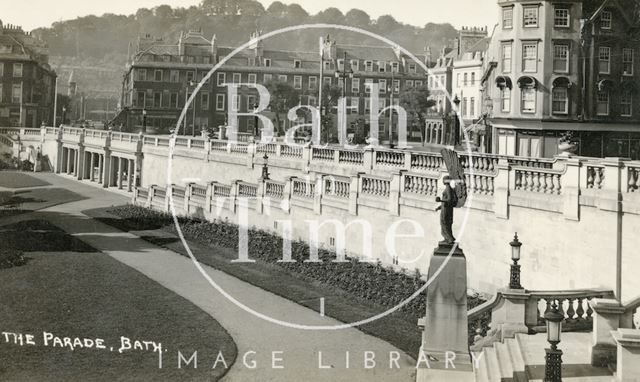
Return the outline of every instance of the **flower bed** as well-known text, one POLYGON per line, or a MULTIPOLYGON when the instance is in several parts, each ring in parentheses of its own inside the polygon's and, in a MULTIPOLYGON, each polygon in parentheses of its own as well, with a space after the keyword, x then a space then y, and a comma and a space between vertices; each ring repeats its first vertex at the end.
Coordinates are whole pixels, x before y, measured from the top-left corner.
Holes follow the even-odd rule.
MULTIPOLYGON (((325 249, 319 249, 319 257, 322 262, 314 263, 303 262, 309 257, 309 245, 302 241, 292 242, 292 259, 297 262, 280 263, 282 251, 282 238, 272 233, 256 229, 249 229, 249 242, 248 251, 251 259, 278 265, 293 274, 308 280, 327 284, 341 289, 358 298, 386 307, 394 307, 408 298, 425 283, 419 270, 398 272, 381 264, 360 262, 353 258, 344 263, 331 262, 336 258, 335 253, 325 249)), ((179 217, 180 227, 186 238, 202 243, 237 249, 238 243, 238 226, 225 221, 217 220, 211 222, 195 218, 179 217)), ((142 207, 129 205, 112 208, 108 212, 127 220, 126 224, 139 230, 154 229, 165 226, 175 231, 171 214, 156 211, 142 207)), ((426 309, 425 291, 419 296, 413 299, 400 309, 416 318, 424 316, 426 309)), ((470 296, 467 304, 471 308, 485 301, 476 296, 470 296)))

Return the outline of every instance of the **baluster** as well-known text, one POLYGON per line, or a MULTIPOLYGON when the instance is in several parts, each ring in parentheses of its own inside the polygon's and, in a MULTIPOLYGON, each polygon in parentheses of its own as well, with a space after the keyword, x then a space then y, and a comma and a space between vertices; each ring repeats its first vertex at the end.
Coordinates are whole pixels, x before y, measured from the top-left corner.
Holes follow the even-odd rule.
POLYGON ((561 189, 560 176, 559 174, 554 174, 553 176, 555 185, 556 193, 559 194, 561 193, 561 189))
POLYGON ((522 185, 522 175, 521 171, 516 170, 515 175, 515 189, 521 189, 522 185))
POLYGON ((568 320, 573 321, 574 319, 575 314, 574 303, 575 300, 571 299, 568 299, 567 318, 568 320))
POLYGON ((562 299, 559 298, 557 301, 558 301, 558 310, 561 315, 566 316, 566 313, 564 307, 564 303, 565 299, 564 298, 562 299))
POLYGON ((595 187, 595 188, 600 189, 601 189, 605 174, 604 173, 604 168, 598 168, 596 172, 595 187))
POLYGON ((580 322, 583 321, 583 316, 585 312, 583 306, 583 298, 578 298, 578 303, 576 311, 576 321, 580 322))
POLYGON ((592 309, 590 305, 587 300, 587 306, 586 317, 585 319, 590 322, 592 321, 593 310, 592 309))
POLYGON ((594 186, 594 172, 595 172, 593 167, 587 167, 587 188, 593 188, 594 186))
POLYGON ((539 179, 540 185, 540 189, 542 193, 547 193, 548 191, 547 174, 545 173, 541 173, 539 179))
POLYGON ((637 178, 638 174, 635 168, 629 168, 628 177, 629 177, 628 186, 628 191, 631 192, 635 192, 638 187, 637 186, 637 178))

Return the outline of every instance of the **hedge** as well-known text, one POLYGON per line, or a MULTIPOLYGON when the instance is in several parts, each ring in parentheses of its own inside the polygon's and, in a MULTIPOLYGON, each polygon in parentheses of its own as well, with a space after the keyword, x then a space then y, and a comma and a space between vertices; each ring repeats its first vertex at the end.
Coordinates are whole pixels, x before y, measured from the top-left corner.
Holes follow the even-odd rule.
POLYGON ((12 250, 8 249, 0 249, 0 269, 5 269, 25 265, 27 261, 23 255, 21 251, 12 250))

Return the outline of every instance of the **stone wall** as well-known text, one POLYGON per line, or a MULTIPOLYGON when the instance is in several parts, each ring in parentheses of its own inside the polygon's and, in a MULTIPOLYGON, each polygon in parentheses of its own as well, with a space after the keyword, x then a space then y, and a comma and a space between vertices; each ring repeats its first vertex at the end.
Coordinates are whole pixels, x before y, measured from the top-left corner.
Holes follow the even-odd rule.
MULTIPOLYGON (((442 178, 446 173, 442 158, 437 154, 405 150, 292 147, 281 143, 259 145, 184 137, 148 136, 108 132, 74 131, 66 127, 62 132, 42 133, 43 154, 56 157, 56 147, 88 144, 110 156, 112 150, 141 159, 135 202, 166 210, 172 183, 179 214, 185 211, 210 218, 225 218, 238 223, 240 200, 249 199, 248 224, 264 229, 281 232, 287 220, 291 220, 292 237, 308 240, 310 220, 320 223, 318 239, 321 246, 333 247, 340 239, 330 221, 349 224, 345 239, 347 252, 357 256, 363 252, 363 231, 357 223, 358 219, 372 223, 371 245, 375 257, 388 264, 410 270, 417 268, 426 273, 430 254, 440 240, 439 213, 435 211, 435 197, 443 190, 442 178), (424 234, 396 239, 396 259, 386 251, 386 233, 395 225, 397 234, 415 234, 414 228, 407 220, 417 221, 424 234), (265 152, 268 156, 269 182, 260 180, 265 152)), ((470 197, 465 208, 456 209, 454 230, 467 256, 469 287, 489 293, 507 285, 510 260, 509 242, 517 230, 522 243, 522 285, 529 289, 616 288, 622 284, 622 299, 634 297, 640 289, 635 249, 639 247, 640 211, 640 162, 609 158, 603 159, 558 157, 548 160, 461 153, 470 197)))

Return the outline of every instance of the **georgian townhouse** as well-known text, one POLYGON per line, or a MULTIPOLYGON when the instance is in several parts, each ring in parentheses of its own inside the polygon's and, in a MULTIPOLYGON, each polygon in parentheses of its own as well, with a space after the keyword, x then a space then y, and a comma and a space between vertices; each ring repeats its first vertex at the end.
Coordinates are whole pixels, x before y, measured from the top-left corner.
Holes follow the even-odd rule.
POLYGON ((4 25, 0 22, 0 125, 4 126, 25 127, 38 127, 43 123, 49 124, 53 123, 53 110, 55 94, 56 73, 51 68, 48 62, 48 48, 44 42, 31 34, 22 30, 20 26, 4 25))

